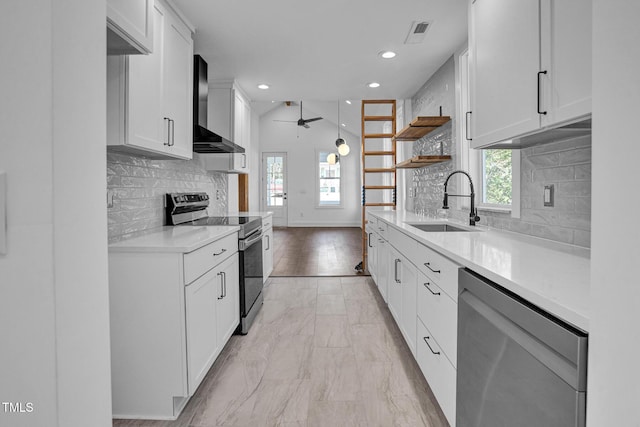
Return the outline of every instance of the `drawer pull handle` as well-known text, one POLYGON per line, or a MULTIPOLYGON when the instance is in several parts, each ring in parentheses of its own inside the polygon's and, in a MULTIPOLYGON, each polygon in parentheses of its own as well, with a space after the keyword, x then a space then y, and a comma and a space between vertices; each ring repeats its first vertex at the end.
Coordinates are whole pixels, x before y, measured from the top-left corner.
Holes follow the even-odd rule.
POLYGON ((428 341, 430 337, 426 336, 428 337, 423 337, 424 340, 427 345, 432 353, 435 355, 440 355, 440 354, 439 350, 438 352, 434 351, 432 347, 430 346, 429 341, 428 341))
POLYGON ((432 294, 438 296, 442 294, 439 292, 434 292, 428 285, 431 283, 427 282, 425 284, 424 282, 424 287, 426 287, 432 294))
POLYGON ((226 250, 226 249, 223 248, 219 253, 213 253, 213 256, 218 256, 227 251, 226 250))
POLYGON ((441 270, 435 270, 431 267, 429 262, 424 263, 424 265, 430 270, 435 273, 441 273, 441 270))

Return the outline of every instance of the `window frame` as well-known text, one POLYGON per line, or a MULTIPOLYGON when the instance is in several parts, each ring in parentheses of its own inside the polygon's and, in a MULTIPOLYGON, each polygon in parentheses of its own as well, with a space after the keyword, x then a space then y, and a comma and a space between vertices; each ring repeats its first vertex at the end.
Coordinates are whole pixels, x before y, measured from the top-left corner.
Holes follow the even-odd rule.
POLYGON ((344 204, 344 187, 343 172, 344 174, 343 165, 342 161, 338 163, 340 172, 339 183, 340 198, 339 203, 335 204, 322 204, 320 198, 320 179, 321 181, 320 172, 320 159, 321 153, 331 154, 334 151, 323 149, 315 149, 315 175, 316 197, 316 208, 323 209, 342 209, 344 204))

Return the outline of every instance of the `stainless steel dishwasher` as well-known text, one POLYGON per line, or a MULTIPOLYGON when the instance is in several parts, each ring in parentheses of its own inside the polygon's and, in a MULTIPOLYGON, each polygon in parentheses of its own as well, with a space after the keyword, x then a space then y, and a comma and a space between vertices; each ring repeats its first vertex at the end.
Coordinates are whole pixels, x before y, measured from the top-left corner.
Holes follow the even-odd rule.
POLYGON ((585 426, 586 406, 587 334, 565 323, 468 269, 460 269, 459 274, 456 427, 564 427, 585 426))

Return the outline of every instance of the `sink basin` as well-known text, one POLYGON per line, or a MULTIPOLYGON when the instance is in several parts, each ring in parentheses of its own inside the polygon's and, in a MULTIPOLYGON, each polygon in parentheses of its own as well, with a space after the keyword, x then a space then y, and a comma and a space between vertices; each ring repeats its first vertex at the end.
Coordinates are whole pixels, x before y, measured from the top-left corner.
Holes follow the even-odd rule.
POLYGON ((407 224, 426 232, 465 232, 476 231, 468 229, 458 227, 448 224, 419 224, 421 223, 415 224, 407 223, 407 224))

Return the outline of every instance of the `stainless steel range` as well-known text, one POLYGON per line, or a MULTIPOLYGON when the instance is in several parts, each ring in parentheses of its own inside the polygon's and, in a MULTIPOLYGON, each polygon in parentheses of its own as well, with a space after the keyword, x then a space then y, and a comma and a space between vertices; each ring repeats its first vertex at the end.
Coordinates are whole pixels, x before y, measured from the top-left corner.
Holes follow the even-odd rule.
POLYGON ((209 217, 206 210, 209 205, 209 196, 205 193, 167 193, 166 198, 166 216, 168 225, 185 226, 240 226, 238 245, 239 249, 240 279, 240 325, 235 333, 247 334, 250 326, 254 320, 262 305, 263 301, 262 226, 262 218, 258 216, 229 216, 209 217))

